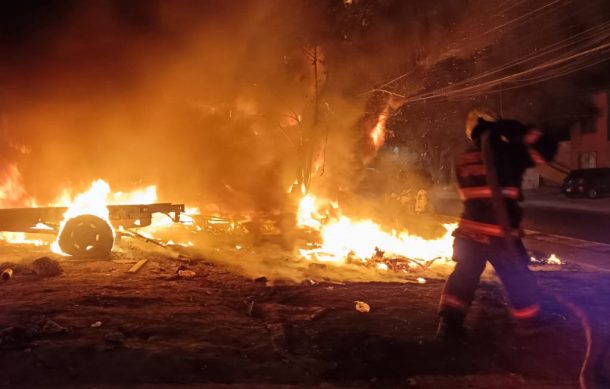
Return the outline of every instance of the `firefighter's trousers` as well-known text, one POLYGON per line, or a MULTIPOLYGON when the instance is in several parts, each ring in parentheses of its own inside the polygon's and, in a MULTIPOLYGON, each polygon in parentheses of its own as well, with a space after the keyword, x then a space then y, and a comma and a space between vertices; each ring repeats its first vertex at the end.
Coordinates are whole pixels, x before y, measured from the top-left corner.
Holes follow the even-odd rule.
POLYGON ((490 243, 483 243, 463 238, 455 237, 453 258, 456 263, 454 270, 447 280, 441 297, 440 310, 441 315, 464 316, 472 301, 482 273, 488 260, 491 263, 504 286, 512 307, 511 312, 516 319, 528 319, 537 315, 540 308, 538 304, 539 298, 539 293, 534 276, 527 266, 530 260, 526 250, 521 240, 515 241, 515 250, 509 250, 501 239, 492 239, 490 243))

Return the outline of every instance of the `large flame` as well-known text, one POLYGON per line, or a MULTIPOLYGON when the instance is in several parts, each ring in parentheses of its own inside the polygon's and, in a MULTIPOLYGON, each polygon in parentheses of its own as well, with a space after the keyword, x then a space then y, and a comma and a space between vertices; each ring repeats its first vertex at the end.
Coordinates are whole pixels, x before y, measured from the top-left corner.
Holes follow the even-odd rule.
POLYGON ((111 229, 114 237, 115 233, 114 228, 110 221, 108 205, 119 204, 149 204, 154 203, 157 199, 157 195, 156 186, 152 185, 147 187, 129 192, 111 192, 110 185, 102 179, 98 179, 92 183, 91 187, 86 191, 77 195, 72 199, 69 191, 64 191, 60 199, 53 205, 60 206, 68 206, 68 210, 64 213, 57 237, 51 246, 52 251, 61 255, 65 255, 59 247, 58 239, 67 221, 75 217, 86 214, 96 216, 107 222, 111 229))
POLYGON ((411 234, 405 231, 386 230, 371 220, 355 220, 340 214, 337 203, 318 199, 312 193, 302 197, 297 218, 297 223, 302 226, 314 229, 320 232, 321 242, 319 247, 300 250, 301 256, 306 259, 341 264, 350 259, 368 260, 382 252, 387 256, 402 257, 422 261, 430 261, 438 259, 448 260, 452 254, 453 237, 451 235, 456 226, 455 224, 444 224, 446 231, 443 236, 436 239, 425 239, 419 236, 411 234))
MULTIPOLYGON (((108 205, 151 204, 157 202, 157 191, 156 186, 152 185, 127 192, 118 191, 112 192, 109 184, 100 178, 92 183, 89 189, 84 192, 73 195, 71 190, 65 188, 59 197, 48 206, 69 208, 64 214, 55 240, 51 245, 51 250, 58 254, 65 255, 59 246, 58 239, 67 221, 75 217, 86 214, 96 216, 107 222, 115 236, 114 226, 110 223, 108 205)), ((18 206, 23 207, 35 207, 36 203, 32 198, 28 197, 27 193, 23 187, 20 173, 15 165, 9 165, 4 174, 0 174, 0 207, 18 206)), ((50 240, 30 238, 30 234, 21 232, 0 232, 0 240, 12 244, 45 245, 49 244, 50 240)), ((173 224, 173 220, 166 215, 154 214, 150 226, 141 227, 140 232, 153 239, 154 233, 173 224)), ((193 219, 190 215, 197 214, 199 210, 195 208, 188 208, 185 213, 180 215, 180 221, 185 224, 193 224, 193 219)), ((40 225, 32 226, 34 230, 53 230, 50 226, 40 225)))
POLYGON ((56 239, 51 246, 51 250, 57 254, 66 255, 59 246, 59 238, 64 228, 67 221, 75 217, 86 214, 96 216, 107 222, 111 229, 114 237, 115 233, 109 218, 108 201, 110 193, 110 185, 104 181, 100 179, 93 182, 90 188, 86 191, 76 196, 70 203, 67 210, 64 214, 60 226, 58 234, 56 239))

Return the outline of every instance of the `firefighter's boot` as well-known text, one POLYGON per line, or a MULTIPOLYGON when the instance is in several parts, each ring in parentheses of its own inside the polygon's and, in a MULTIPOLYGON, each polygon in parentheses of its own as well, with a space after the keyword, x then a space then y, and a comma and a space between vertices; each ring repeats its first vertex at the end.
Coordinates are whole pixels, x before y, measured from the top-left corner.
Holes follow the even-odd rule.
POLYGON ((464 314, 461 312, 441 312, 436 335, 436 339, 444 343, 451 343, 464 341, 467 335, 463 324, 464 322, 464 314))

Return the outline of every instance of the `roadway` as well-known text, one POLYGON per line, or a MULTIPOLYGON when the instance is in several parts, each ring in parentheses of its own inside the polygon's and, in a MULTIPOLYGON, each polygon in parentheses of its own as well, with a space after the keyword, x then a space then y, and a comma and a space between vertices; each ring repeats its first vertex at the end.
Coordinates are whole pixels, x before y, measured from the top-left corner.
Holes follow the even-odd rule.
POLYGON ((524 216, 523 227, 526 229, 537 231, 549 234, 561 235, 590 241, 610 244, 610 215, 591 211, 567 209, 556 208, 540 206, 526 206, 524 210, 524 216))
MULTIPOLYGON (((526 193, 526 200, 522 205, 524 209, 524 219, 522 225, 524 229, 537 231, 541 233, 559 235, 590 241, 610 244, 610 198, 597 199, 593 200, 583 198, 577 199, 568 199, 553 191, 547 191, 526 193)), ((449 196, 444 198, 438 198, 433 201, 436 212, 452 216, 459 216, 461 209, 461 201, 455 196, 449 196)))

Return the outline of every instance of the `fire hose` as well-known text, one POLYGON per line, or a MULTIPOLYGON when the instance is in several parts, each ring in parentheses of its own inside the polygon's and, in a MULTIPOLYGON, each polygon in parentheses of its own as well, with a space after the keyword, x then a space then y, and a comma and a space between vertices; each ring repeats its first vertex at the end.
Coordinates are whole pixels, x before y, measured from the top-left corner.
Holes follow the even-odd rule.
MULTIPOLYGON (((509 219, 508 211, 505 203, 496 169, 495 158, 494 152, 491 143, 491 137, 489 129, 481 135, 481 145, 482 157, 485 168, 486 176, 488 184, 491 189, 492 198, 491 196, 492 205, 498 224, 500 225, 507 250, 516 258, 517 256, 517 249, 515 245, 517 237, 512 234, 509 219)), ((579 385, 581 389, 595 389, 594 370, 597 366, 602 355, 598 355, 596 360, 592 361, 593 349, 593 337, 590 322, 584 310, 557 293, 550 292, 554 298, 562 305, 575 315, 579 320, 585 336, 586 342, 586 349, 584 358, 579 373, 579 385)))

